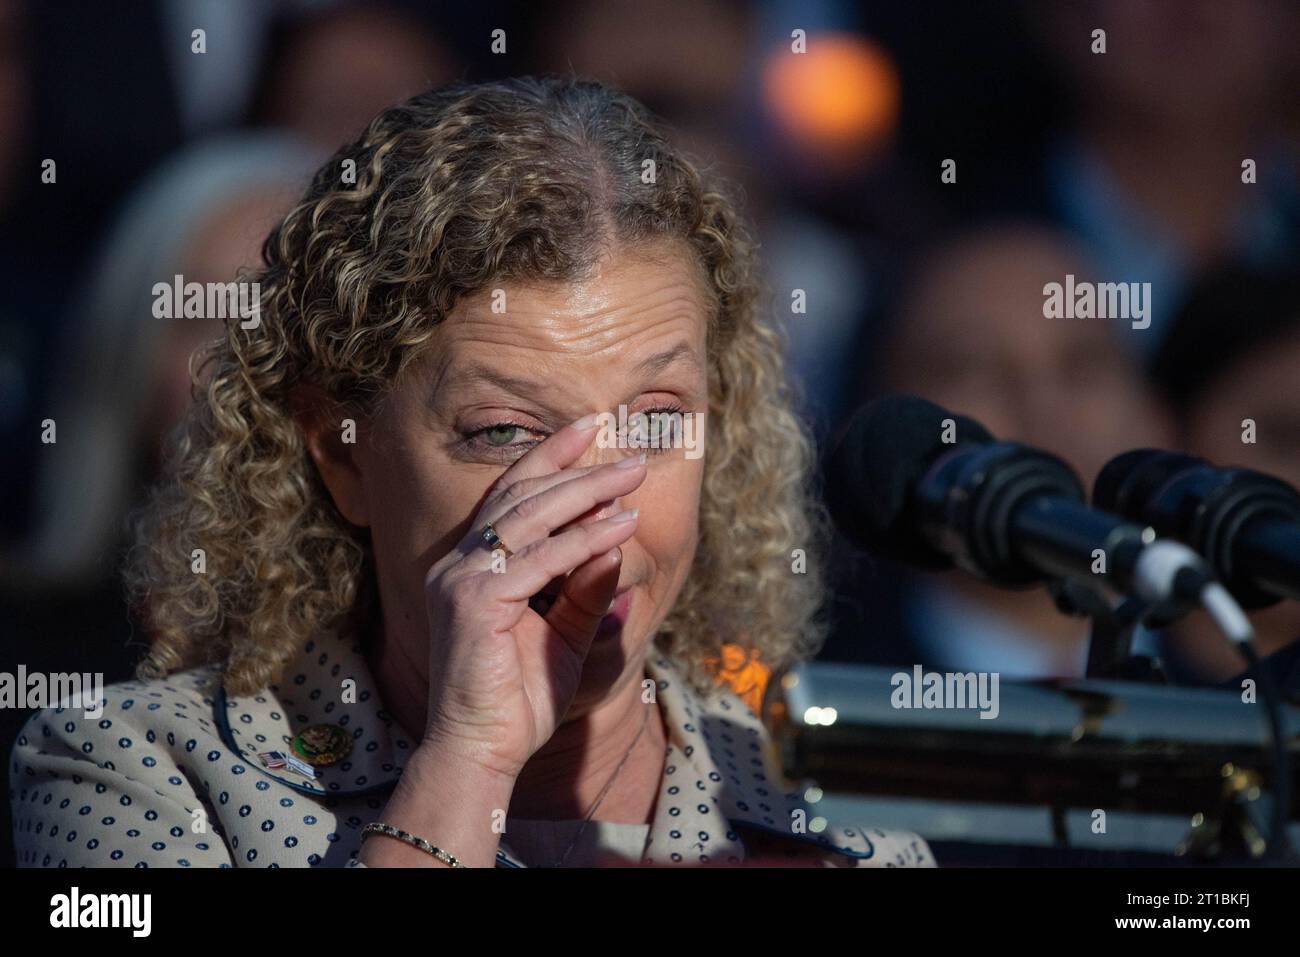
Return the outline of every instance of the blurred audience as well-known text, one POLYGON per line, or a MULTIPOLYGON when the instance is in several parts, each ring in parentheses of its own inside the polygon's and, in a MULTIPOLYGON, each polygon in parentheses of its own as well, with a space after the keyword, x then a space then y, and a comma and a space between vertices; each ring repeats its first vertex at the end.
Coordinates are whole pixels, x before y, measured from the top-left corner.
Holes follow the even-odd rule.
POLYGON ((1070 129, 1051 154, 1047 172, 1054 213, 1086 240, 1107 281, 1151 281, 1154 289, 1153 325, 1132 340, 1148 356, 1155 352, 1194 273, 1230 256, 1261 266, 1286 262, 1300 251, 1300 192, 1297 188, 1295 147, 1279 119, 1295 100, 1296 51, 1300 46, 1300 10, 1292 0, 1147 0, 1082 0, 1029 7, 1055 63, 1066 73, 1077 114, 1070 129), (1105 53, 1094 52, 1093 30, 1106 30, 1105 53), (1243 161, 1254 160, 1256 182, 1243 183, 1243 161))
POLYGON ((69 344, 52 412, 58 441, 46 447, 39 472, 35 530, 31 539, 5 556, 6 578, 31 584, 91 584, 113 573, 125 515, 144 485, 157 472, 163 439, 190 400, 190 355, 207 341, 224 333, 218 319, 155 318, 154 287, 182 275, 184 282, 227 282, 236 279, 239 269, 258 265, 262 240, 304 187, 320 157, 318 152, 286 137, 246 134, 199 142, 163 164, 129 200, 105 242, 76 312, 78 336, 69 344))
MULTIPOLYGON (((1172 438, 1172 423, 1157 395, 1146 385, 1139 365, 1125 348, 1114 320, 1044 318, 1044 286, 1071 273, 1080 279, 1096 276, 1096 270, 1067 235, 1040 225, 1007 223, 962 233, 923 254, 904 282, 891 331, 874 356, 883 391, 914 393, 980 422, 996 437, 1047 449, 1067 460, 1088 488, 1099 470, 1114 454, 1139 446, 1165 446, 1172 438)), ((1088 621, 1062 615, 1045 589, 1014 592, 989 586, 966 574, 955 572, 942 576, 905 574, 896 638, 865 654, 961 670, 985 670, 1024 676, 1082 676, 1087 652, 1088 621)), ((857 567, 845 590, 852 595, 864 587, 862 578, 883 575, 885 592, 892 592, 893 574, 857 567)), ((870 609, 840 628, 865 636, 873 628, 870 609)), ((848 638, 836 638, 837 654, 851 655, 848 638)), ((853 603, 846 594, 839 605, 853 603)))
POLYGON ((0 470, 0 499, 9 504, 0 509, 0 542, 24 532, 27 479, 36 457, 34 443, 19 441, 29 433, 44 363, 37 309, 40 294, 37 283, 31 283, 29 248, 22 238, 20 168, 27 159, 30 134, 31 80, 25 25, 17 0, 0 0, 0 281, 7 293, 0 302, 0 439, 8 449, 6 466, 0 470))
POLYGON ((0 210, 12 199, 12 186, 26 140, 30 95, 30 85, 27 49, 17 0, 0 0, 0 210))
MULTIPOLYGON (((1221 267, 1194 286, 1151 369, 1177 415, 1179 428, 1177 447, 1220 466, 1241 466, 1268 474, 1300 488, 1300 273, 1295 268, 1271 273, 1238 265, 1221 267)), ((1225 642, 1203 613, 1197 612, 1172 629, 1166 641, 1168 658, 1191 680, 1225 679, 1243 670, 1240 656, 1225 642)), ((1250 614, 1261 654, 1274 654, 1300 638, 1300 602, 1285 601, 1250 614)))
POLYGON ((422 18, 400 6, 382 2, 351 2, 291 11, 273 24, 250 112, 251 124, 282 129, 316 144, 329 153, 356 137, 379 111, 424 90, 443 85, 456 77, 460 68, 450 51, 422 18))
MULTIPOLYGON (((55 356, 59 364, 48 411, 24 423, 36 459, 31 533, 0 550, 0 670, 11 670, 18 664, 50 672, 102 673, 107 684, 130 677, 138 652, 145 644, 126 605, 118 576, 128 514, 158 470, 163 440, 191 396, 190 356, 224 331, 220 320, 193 318, 160 319, 154 317, 154 285, 182 276, 186 282, 228 282, 260 260, 260 247, 269 229, 301 190, 321 157, 316 151, 279 135, 237 135, 195 144, 159 167, 129 199, 102 245, 87 282, 75 297, 73 333, 55 356), (56 442, 39 444, 40 419, 54 419, 56 442)), ((0 713, 0 746, 8 747, 26 712, 11 708, 0 713)), ((8 820, 0 813, 0 863, 10 857, 8 820)))
MULTIPOLYGON (((691 151, 739 186, 762 243, 774 314, 787 331, 793 371, 821 437, 870 392, 911 391, 980 420, 997 435, 1057 451, 1090 483, 1107 458, 1138 445, 1176 446, 1300 482, 1300 414, 1289 400, 1300 369, 1294 290, 1254 272, 1294 261, 1300 245, 1300 116, 1296 104, 1300 13, 1289 0, 1100 0, 974 9, 959 0, 858 12, 849 3, 737 3, 730 0, 568 0, 543 8, 502 0, 434 11, 416 1, 199 0, 113 7, 77 0, 48 6, 0 0, 0 271, 9 294, 0 305, 0 436, 11 448, 0 488, 6 612, 21 643, 119 667, 129 626, 113 580, 125 515, 159 465, 161 443, 203 372, 189 358, 221 330, 218 321, 152 318, 152 285, 180 274, 191 282, 226 281, 257 261, 259 243, 317 161, 357 134, 382 107, 457 77, 549 71, 584 74, 621 86, 662 116, 691 151), (1066 277, 1153 283, 1153 328, 1138 336, 1121 320, 1043 318, 1044 285, 1066 277), (1004 216, 1024 208, 1059 228, 1026 221, 954 231, 982 211, 1004 216), (1134 346, 1150 355, 1181 432, 1138 368, 1134 346), (1250 267, 1200 285, 1196 277, 1224 259, 1250 267), (58 160, 58 185, 40 184, 42 158, 58 160), (39 422, 56 420, 58 444, 39 444, 39 422), (1259 442, 1241 444, 1241 419, 1258 422, 1259 442), (940 181, 943 158, 958 158, 957 182, 940 181), (189 35, 203 26, 210 53, 194 54, 189 35), (491 30, 507 30, 508 53, 491 52, 491 30), (1242 160, 1255 160, 1257 183, 1242 183, 1242 160), (791 51, 793 30, 807 31, 805 53, 791 51), (1096 28, 1107 30, 1105 54, 1092 52, 1096 28)), ((846 564, 829 656, 1031 675, 1082 673, 1088 622, 1062 616, 1042 589, 1013 594, 958 576, 916 578, 867 560, 846 564)), ((1194 619, 1168 642, 1188 675, 1212 678, 1240 669, 1194 619)), ((1266 651, 1300 632, 1294 603, 1258 614, 1266 651)))
MULTIPOLYGON (((127 515, 159 468, 164 439, 203 380, 202 346, 223 333, 221 320, 153 318, 155 282, 228 282, 259 262, 261 242, 320 162, 393 102, 454 79, 551 71, 591 76, 622 87, 664 118, 689 150, 739 187, 758 236, 772 296, 766 307, 785 329, 795 383, 821 439, 866 396, 911 391, 980 421, 996 435, 1059 453, 1088 486, 1111 455, 1140 446, 1179 447, 1217 463, 1249 466, 1300 486, 1300 124, 1300 8, 1291 0, 1085 0, 1056 4, 946 0, 860 6, 837 0, 564 0, 547 6, 497 0, 453 7, 407 0, 169 0, 123 5, 81 0, 42 4, 0 0, 0 425, 6 455, 0 490, 0 666, 103 672, 109 682, 128 676, 138 636, 116 579, 127 515), (1123 319, 1045 319, 1044 284, 1076 280, 1152 283, 1152 328, 1138 333, 1123 319), (45 418, 56 421, 57 444, 38 441, 45 418), (957 159, 956 181, 940 180, 943 159, 957 159), (493 30, 507 31, 507 53, 492 50, 493 30), (1106 30, 1106 52, 1093 53, 1094 29, 1106 30), (806 30, 805 52, 792 52, 793 30, 806 30), (202 27, 207 51, 195 53, 191 31, 202 27), (1242 442, 1244 419, 1255 422, 1256 442, 1242 442), (1254 160, 1255 183, 1242 182, 1244 160, 1254 160), (41 179, 47 159, 57 164, 56 182, 41 179)), ((1038 677, 1083 674, 1089 622, 1060 614, 1046 590, 1001 591, 960 573, 920 576, 837 545, 833 631, 826 658, 1038 677)), ((1139 651, 1160 652, 1179 681, 1218 682, 1242 671, 1239 659, 1196 614, 1158 639, 1141 632, 1139 651)), ((1253 613, 1264 653, 1300 647, 1300 602, 1253 613)), ((0 747, 7 748, 22 713, 0 713, 0 747)), ((7 805, 0 804, 0 864, 7 856, 7 805)))

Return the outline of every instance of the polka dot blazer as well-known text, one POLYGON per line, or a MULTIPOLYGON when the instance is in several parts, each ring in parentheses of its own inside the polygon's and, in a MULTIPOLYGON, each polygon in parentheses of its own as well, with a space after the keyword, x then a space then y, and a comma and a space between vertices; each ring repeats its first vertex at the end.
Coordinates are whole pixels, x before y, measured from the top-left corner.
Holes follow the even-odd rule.
MULTIPOLYGON (((117 684, 106 689, 102 713, 90 717, 81 708, 51 708, 33 715, 16 741, 9 767, 15 838, 19 866, 226 867, 356 866, 363 825, 378 819, 414 745, 381 705, 360 648, 332 636, 306 643, 281 684, 249 697, 227 698, 214 668, 194 669, 157 682, 117 684), (347 758, 304 774, 258 757, 269 752, 292 755, 290 741, 311 726, 327 726, 352 742, 347 758)), ((646 665, 669 736, 663 780, 641 860, 663 866, 795 858, 827 866, 934 866, 928 845, 916 834, 859 827, 829 827, 815 834, 805 825, 817 816, 795 793, 785 793, 765 763, 764 730, 752 711, 728 689, 703 698, 690 690, 671 661, 653 652, 646 665)), ((496 859, 500 867, 526 866, 509 848, 508 826, 496 859)))

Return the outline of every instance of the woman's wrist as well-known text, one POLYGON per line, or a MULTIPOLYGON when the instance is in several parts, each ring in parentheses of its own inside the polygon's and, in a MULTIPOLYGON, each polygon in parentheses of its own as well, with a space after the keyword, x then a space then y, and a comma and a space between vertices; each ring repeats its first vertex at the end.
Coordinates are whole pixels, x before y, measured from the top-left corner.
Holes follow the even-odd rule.
MULTIPOLYGON (((463 753, 427 741, 415 750, 404 768, 398 785, 378 820, 416 836, 445 851, 467 867, 494 867, 498 844, 515 784, 515 778, 466 757, 463 753)), ((440 859, 407 843, 381 835, 372 835, 364 842, 359 860, 370 867, 447 867, 440 859)))

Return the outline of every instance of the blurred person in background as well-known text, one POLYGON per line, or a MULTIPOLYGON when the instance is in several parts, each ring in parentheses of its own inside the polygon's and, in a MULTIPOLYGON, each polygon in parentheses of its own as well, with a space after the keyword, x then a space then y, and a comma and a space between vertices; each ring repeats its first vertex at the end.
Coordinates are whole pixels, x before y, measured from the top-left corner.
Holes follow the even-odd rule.
POLYGON ((1067 4, 1026 5, 1053 62, 1059 63, 1076 102, 1077 116, 1048 159, 1047 184, 1054 213, 1085 240, 1107 281, 1151 281, 1156 292, 1151 327, 1132 341, 1147 358, 1154 353, 1193 275, 1221 258, 1234 257, 1261 267, 1292 260, 1300 247, 1300 192, 1297 188, 1297 157, 1279 119, 1295 99, 1296 50, 1300 45, 1300 14, 1291 0, 1152 0, 1084 0, 1067 4), (1093 52, 1095 29, 1106 30, 1106 52, 1093 52), (1243 183, 1243 161, 1254 160, 1256 182, 1243 183))
MULTIPOLYGON (((220 319, 155 319, 153 285, 181 274, 188 283, 234 281, 240 269, 260 264, 260 242, 303 185, 318 155, 285 137, 239 135, 201 143, 166 162, 131 197, 103 245, 68 327, 78 333, 64 348, 48 415, 56 424, 56 442, 42 445, 30 438, 37 451, 32 534, 0 553, 0 609, 6 662, 50 672, 103 673, 106 683, 130 676, 136 655, 129 645, 138 640, 117 573, 125 549, 127 516, 159 469, 163 440, 190 401, 190 354, 223 331, 220 319)), ((0 709, 0 742, 8 748, 27 713, 19 709, 0 709)), ((0 861, 8 861, 9 827, 0 834, 0 861)), ((27 425, 35 433, 39 419, 27 425)))
POLYGON ((40 382, 42 309, 41 302, 44 283, 34 280, 30 252, 22 222, 20 169, 28 155, 31 89, 25 26, 16 0, 0 0, 0 280, 6 292, 0 303, 0 436, 7 450, 5 467, 0 472, 0 499, 6 503, 0 510, 0 542, 22 534, 20 502, 25 494, 28 474, 36 456, 36 444, 29 440, 31 427, 36 418, 33 411, 40 382))
POLYGON ((746 135, 746 87, 752 84, 752 48, 755 38, 752 6, 719 0, 659 0, 650 4, 633 0, 560 0, 538 24, 537 54, 541 70, 562 74, 574 73, 602 80, 617 78, 621 89, 634 93, 650 110, 674 123, 674 141, 724 176, 740 178, 749 190, 762 178, 746 135))
POLYGON ((788 23, 784 34, 772 29, 764 55, 762 86, 763 141, 771 179, 776 183, 768 216, 760 221, 771 262, 770 281, 775 312, 783 318, 792 365, 805 390, 805 412, 820 438, 828 434, 831 425, 848 413, 861 359, 852 346, 881 310, 901 250, 916 242, 938 224, 939 210, 920 183, 924 176, 899 153, 896 142, 902 82, 892 54, 871 37, 849 30, 809 31, 806 52, 791 52, 788 23))
POLYGON ((0 467, 0 552, 33 534, 35 475, 47 450, 41 442, 41 423, 55 411, 64 344, 75 334, 79 318, 71 300, 122 200, 159 162, 182 144, 183 130, 177 106, 177 63, 192 70, 212 60, 190 53, 192 18, 212 6, 211 2, 176 4, 148 3, 105 4, 82 0, 42 3, 0 0, 0 280, 6 295, 0 310, 0 440, 8 451, 0 467), (163 22, 171 14, 191 22, 180 37, 165 34, 163 22), (186 59, 170 59, 176 45, 186 59))
POLYGON ((7 187, 0 195, 0 210, 12 197, 11 185, 26 138, 26 126, 30 95, 26 43, 18 3, 14 0, 0 0, 0 185, 7 187))
MULTIPOLYGON (((1046 319, 1044 286, 1071 273, 1083 280, 1096 272, 1068 235, 1030 223, 1006 223, 969 231, 934 247, 920 257, 903 285, 891 332, 877 350, 878 378, 886 392, 911 392, 981 423, 999 440, 1018 441, 1056 453, 1075 469, 1086 488, 1111 456, 1138 446, 1165 446, 1173 426, 1157 395, 1144 382, 1139 364, 1126 352, 1114 319, 1046 319)), ((893 629, 855 618, 854 603, 842 593, 837 603, 843 616, 835 637, 836 655, 878 657, 894 665, 913 662, 962 670, 979 669, 1019 676, 1080 676, 1085 671, 1088 621, 1062 615, 1047 590, 1012 591, 996 588, 959 571, 940 575, 906 575, 897 619, 898 644, 867 650, 873 632, 891 642, 893 629)), ((843 593, 893 592, 894 573, 853 562, 843 593)))
POLYGON ((123 519, 138 493, 158 472, 161 442, 190 400, 190 356, 223 331, 220 319, 156 318, 154 285, 183 275, 185 282, 230 282, 240 269, 260 264, 260 243, 311 172, 317 153, 287 137, 241 134, 198 143, 164 163, 130 199, 103 246, 76 312, 76 338, 68 343, 53 413, 58 439, 46 448, 37 482, 37 532, 25 546, 7 556, 8 572, 29 582, 85 583, 110 570, 124 530, 123 519))
POLYGON ((249 121, 254 125, 283 129, 329 150, 357 135, 376 114, 418 92, 449 82, 459 71, 459 64, 425 19, 398 5, 381 2, 348 2, 304 9, 290 8, 272 24, 260 76, 255 81, 249 121))
MULTIPOLYGON (((1175 446, 1219 466, 1238 466, 1260 471, 1300 488, 1300 401, 1296 400, 1300 376, 1300 271, 1262 271, 1239 265, 1223 265, 1194 285, 1151 369, 1177 415, 1180 436, 1175 446), (1247 419, 1255 426, 1248 432, 1247 419)), ((1242 671, 1241 659, 1202 612, 1196 612, 1170 630, 1165 641, 1167 660, 1189 681, 1225 680, 1242 671)), ((1280 662, 1300 649, 1300 602, 1286 601, 1250 613, 1261 655, 1277 654, 1280 662)), ((1292 690, 1300 687, 1296 681, 1287 681, 1292 690)))

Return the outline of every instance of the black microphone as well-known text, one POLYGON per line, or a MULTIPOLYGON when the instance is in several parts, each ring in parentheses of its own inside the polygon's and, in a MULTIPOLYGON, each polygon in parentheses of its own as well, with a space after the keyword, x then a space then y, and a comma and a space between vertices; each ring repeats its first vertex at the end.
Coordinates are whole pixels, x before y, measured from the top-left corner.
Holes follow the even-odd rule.
POLYGON ((1262 608, 1283 598, 1300 599, 1300 492, 1280 479, 1242 468, 1218 468, 1199 458, 1175 452, 1141 449, 1118 455, 1103 468, 1095 483, 1093 501, 1097 506, 1154 527, 1158 533, 1182 540, 1203 555, 1213 572, 1245 608, 1262 608))
POLYGON ((855 541, 880 555, 933 570, 957 565, 1000 586, 1021 587, 1055 579, 1104 580, 1121 593, 1134 592, 1151 601, 1191 600, 1209 580, 1207 568, 1189 549, 1171 542, 1157 542, 1152 530, 1085 505, 1083 486, 1069 466, 1057 457, 1020 444, 996 441, 981 425, 914 396, 890 396, 867 403, 854 417, 827 463, 827 503, 838 526, 855 541))

